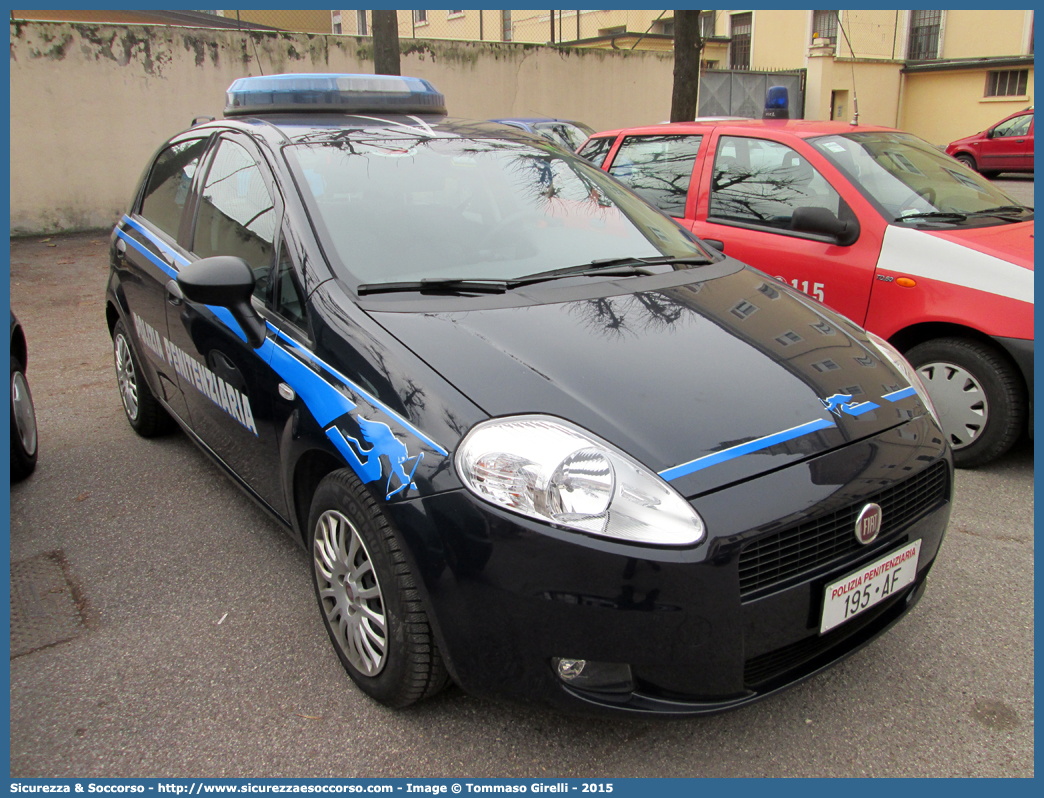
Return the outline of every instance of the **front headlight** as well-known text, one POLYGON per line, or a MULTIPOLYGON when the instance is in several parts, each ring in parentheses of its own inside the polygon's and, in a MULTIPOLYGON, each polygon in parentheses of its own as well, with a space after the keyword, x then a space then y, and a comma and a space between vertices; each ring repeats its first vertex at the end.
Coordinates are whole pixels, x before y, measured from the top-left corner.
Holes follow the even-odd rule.
POLYGON ((706 535, 703 521, 690 505, 660 477, 653 473, 625 453, 567 421, 546 416, 530 415, 482 422, 464 437, 456 452, 455 467, 464 485, 479 498, 514 512, 562 527, 625 542, 678 546, 696 544, 706 535))
POLYGON ((910 383, 915 390, 937 424, 941 427, 940 420, 926 389, 915 370, 898 350, 882 338, 868 331, 866 335, 870 341, 879 351, 910 383))

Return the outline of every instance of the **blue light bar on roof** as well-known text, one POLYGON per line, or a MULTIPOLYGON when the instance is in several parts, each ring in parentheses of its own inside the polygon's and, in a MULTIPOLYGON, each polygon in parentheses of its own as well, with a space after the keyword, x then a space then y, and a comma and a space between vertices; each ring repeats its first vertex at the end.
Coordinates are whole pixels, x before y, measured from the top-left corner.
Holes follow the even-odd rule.
POLYGON ((372 113, 427 114, 446 114, 445 97, 426 80, 410 77, 357 74, 281 74, 237 79, 228 89, 225 116, 253 115, 263 113, 333 112, 347 113, 366 112, 372 113))
POLYGON ((773 86, 768 88, 763 114, 763 119, 789 119, 789 100, 788 89, 783 86, 773 86))

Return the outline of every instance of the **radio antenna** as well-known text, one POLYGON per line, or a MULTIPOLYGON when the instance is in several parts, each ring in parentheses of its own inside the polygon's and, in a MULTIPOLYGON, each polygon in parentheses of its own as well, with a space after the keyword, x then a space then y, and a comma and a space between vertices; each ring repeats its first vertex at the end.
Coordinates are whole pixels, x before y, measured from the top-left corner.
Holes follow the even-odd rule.
POLYGON ((853 118, 851 124, 858 127, 858 120, 859 116, 854 67, 855 55, 849 37, 842 24, 839 12, 835 10, 834 13, 837 20, 838 27, 841 31, 849 47, 851 58, 852 83, 853 99, 853 118))

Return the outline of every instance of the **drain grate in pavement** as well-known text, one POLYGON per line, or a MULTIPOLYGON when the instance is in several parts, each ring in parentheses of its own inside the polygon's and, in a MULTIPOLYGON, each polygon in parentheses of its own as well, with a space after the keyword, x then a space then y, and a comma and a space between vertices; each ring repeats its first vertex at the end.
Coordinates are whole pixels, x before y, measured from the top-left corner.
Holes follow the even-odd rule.
POLYGON ((61 550, 45 553, 11 564, 10 600, 11 604, 10 629, 11 658, 73 639, 84 631, 83 621, 74 589, 66 577, 64 558, 61 550))

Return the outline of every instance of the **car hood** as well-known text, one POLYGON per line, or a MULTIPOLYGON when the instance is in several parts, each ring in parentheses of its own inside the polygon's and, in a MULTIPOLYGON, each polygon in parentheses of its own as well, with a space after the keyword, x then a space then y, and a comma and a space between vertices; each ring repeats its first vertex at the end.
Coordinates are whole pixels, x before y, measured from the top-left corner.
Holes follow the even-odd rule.
POLYGON ((955 228, 943 230, 921 231, 928 234, 975 250, 1032 271, 1034 270, 1034 222, 1030 221, 976 228, 955 228))
POLYGON ((953 141, 947 146, 947 151, 958 146, 975 143, 981 141, 984 131, 979 132, 953 141))
MULTIPOLYGON (((656 286, 639 292, 560 301, 538 301, 511 307, 488 307, 440 312, 370 312, 373 317, 490 416, 541 413, 566 418, 609 441, 666 478, 688 498, 787 465, 877 433, 926 411, 908 384, 850 322, 758 271, 745 268, 701 282, 696 269, 683 285, 662 285, 686 279, 683 273, 631 279, 629 285, 656 286)), ((549 298, 569 293, 551 288, 542 293, 549 298)))

